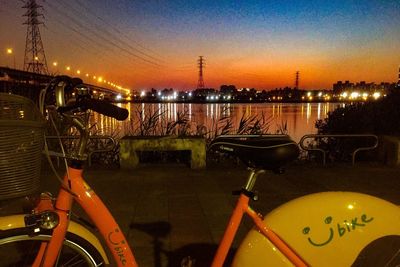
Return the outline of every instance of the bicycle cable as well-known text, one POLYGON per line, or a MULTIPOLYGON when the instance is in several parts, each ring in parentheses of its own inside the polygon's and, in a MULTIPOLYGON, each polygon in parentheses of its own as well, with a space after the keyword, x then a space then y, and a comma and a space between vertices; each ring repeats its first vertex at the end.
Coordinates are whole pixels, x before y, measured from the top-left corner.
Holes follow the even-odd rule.
MULTIPOLYGON (((44 135, 44 153, 52 171, 57 179, 60 183, 62 188, 72 195, 77 197, 77 194, 72 191, 70 187, 70 185, 66 185, 63 180, 58 173, 51 159, 48 144, 46 137, 46 135, 44 135)), ((50 111, 48 114, 49 121, 51 122, 51 126, 52 126, 56 133, 57 138, 61 151, 64 164, 66 169, 66 174, 69 181, 70 178, 68 170, 68 164, 66 158, 66 153, 63 145, 61 141, 60 135, 51 113, 50 111)), ((51 86, 51 82, 40 92, 39 97, 39 108, 41 113, 45 118, 45 99, 48 88, 51 86)))

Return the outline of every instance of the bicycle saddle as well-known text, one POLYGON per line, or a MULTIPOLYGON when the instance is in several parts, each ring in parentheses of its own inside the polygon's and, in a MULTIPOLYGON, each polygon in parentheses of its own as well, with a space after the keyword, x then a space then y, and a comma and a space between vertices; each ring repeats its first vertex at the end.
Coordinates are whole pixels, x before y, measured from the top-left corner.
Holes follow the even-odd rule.
POLYGON ((286 135, 222 135, 213 140, 210 145, 210 149, 213 149, 236 156, 248 166, 255 168, 269 170, 277 170, 287 163, 297 158, 299 154, 299 149, 297 144, 286 135))

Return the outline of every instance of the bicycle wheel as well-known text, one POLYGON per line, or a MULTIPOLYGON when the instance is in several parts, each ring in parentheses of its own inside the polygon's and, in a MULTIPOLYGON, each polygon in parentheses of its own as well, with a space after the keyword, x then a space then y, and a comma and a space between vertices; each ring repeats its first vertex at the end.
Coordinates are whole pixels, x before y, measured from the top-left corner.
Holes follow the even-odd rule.
MULTIPOLYGON (((20 267, 31 266, 36 256, 42 242, 49 242, 51 235, 50 233, 43 233, 30 237, 27 232, 27 228, 19 228, 0 232, 0 256, 1 266, 10 267, 16 266, 20 267)), ((77 266, 81 267, 96 266, 104 266, 104 262, 100 253, 87 241, 81 237, 71 233, 67 233, 63 246, 55 266, 77 266)))
POLYGON ((361 251, 356 260, 352 265, 352 267, 374 267, 379 266, 392 267, 396 267, 400 266, 400 236, 385 236, 373 241, 361 251))

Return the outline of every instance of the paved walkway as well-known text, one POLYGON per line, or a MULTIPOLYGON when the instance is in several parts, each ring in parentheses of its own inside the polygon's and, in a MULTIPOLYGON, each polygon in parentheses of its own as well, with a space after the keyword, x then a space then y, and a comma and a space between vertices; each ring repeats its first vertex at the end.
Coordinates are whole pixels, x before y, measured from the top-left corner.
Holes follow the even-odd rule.
MULTIPOLYGON (((180 259, 187 254, 198 258, 198 266, 206 266, 211 258, 224 229, 236 199, 230 191, 240 189, 247 176, 246 167, 228 162, 210 163, 206 170, 195 171, 183 165, 149 165, 143 166, 134 171, 93 167, 86 172, 87 181, 109 207, 132 246, 140 266, 179 266, 180 259)), ((259 192, 259 201, 252 203, 253 208, 262 213, 267 213, 279 205, 297 197, 316 192, 338 190, 364 192, 400 204, 400 169, 374 164, 357 163, 355 167, 346 165, 324 167, 319 165, 307 164, 289 166, 283 175, 268 173, 258 179, 256 188, 259 192)), ((251 225, 246 218, 233 246, 236 247, 251 225)), ((47 177, 43 187, 54 188, 55 182, 47 177)), ((74 209, 79 213, 79 209, 74 209)))

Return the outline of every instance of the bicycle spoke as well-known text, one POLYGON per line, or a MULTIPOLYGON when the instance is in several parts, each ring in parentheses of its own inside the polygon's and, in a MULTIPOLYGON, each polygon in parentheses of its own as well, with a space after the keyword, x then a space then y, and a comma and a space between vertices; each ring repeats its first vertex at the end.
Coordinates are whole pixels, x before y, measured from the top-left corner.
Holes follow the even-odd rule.
POLYGON ((63 263, 63 266, 69 266, 67 267, 77 266, 77 264, 80 264, 86 262, 79 256, 81 255, 76 254, 76 255, 67 261, 68 262, 63 263), (74 263, 73 263, 73 262, 78 258, 78 261, 74 263))
POLYGON ((397 260, 395 259, 399 256, 397 255, 400 255, 400 249, 398 250, 397 251, 393 256, 384 267, 389 267, 391 263, 395 260, 397 260))

